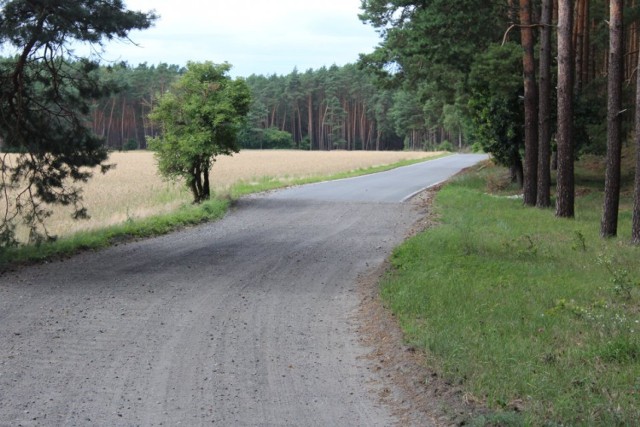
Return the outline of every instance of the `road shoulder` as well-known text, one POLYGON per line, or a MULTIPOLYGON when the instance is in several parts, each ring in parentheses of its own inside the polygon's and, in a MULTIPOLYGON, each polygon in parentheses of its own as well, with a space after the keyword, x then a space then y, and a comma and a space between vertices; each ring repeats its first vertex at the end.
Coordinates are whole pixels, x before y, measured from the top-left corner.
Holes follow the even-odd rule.
MULTIPOLYGON (((380 282, 392 267, 388 261, 371 272, 358 278, 358 289, 361 301, 356 314, 359 334, 362 345, 371 350, 365 357, 381 383, 378 395, 379 400, 389 406, 401 425, 435 425, 439 426, 462 425, 483 412, 483 408, 466 395, 461 387, 442 378, 434 367, 428 365, 428 359, 425 352, 406 343, 397 320, 380 298, 380 282)), ((425 190, 410 200, 415 209, 420 213, 420 217, 407 237, 411 236, 437 224, 437 219, 431 208, 432 201, 440 186, 425 190)))

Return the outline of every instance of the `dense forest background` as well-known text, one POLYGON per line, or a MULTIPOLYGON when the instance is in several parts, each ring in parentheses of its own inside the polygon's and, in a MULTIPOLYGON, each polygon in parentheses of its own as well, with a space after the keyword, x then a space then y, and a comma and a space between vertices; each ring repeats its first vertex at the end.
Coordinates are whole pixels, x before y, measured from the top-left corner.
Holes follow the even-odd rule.
MULTIPOLYGON (((251 89, 253 101, 246 125, 241 132, 241 143, 244 148, 291 148, 319 150, 345 149, 358 150, 434 149, 446 141, 461 142, 461 133, 456 129, 448 129, 425 122, 419 98, 396 88, 390 90, 376 86, 377 76, 353 63, 345 66, 331 66, 299 73, 295 68, 289 75, 251 75, 245 80, 251 89)), ((111 96, 94 101, 91 115, 88 119, 90 128, 113 150, 146 149, 147 138, 157 136, 159 129, 149 120, 148 115, 162 93, 186 71, 182 66, 165 64, 132 66, 126 63, 102 67, 98 71, 102 80, 111 82, 116 89, 111 96)), ((444 148, 452 148, 448 143, 444 148)))
MULTIPOLYGON (((246 78, 253 100, 247 123, 240 137, 243 148, 293 148, 317 150, 344 149, 348 150, 453 149, 477 144, 499 157, 522 157, 524 148, 524 97, 520 2, 464 0, 452 7, 446 1, 412 2, 363 1, 362 21, 380 31, 381 43, 373 53, 361 55, 358 63, 299 72, 296 68, 288 75, 253 75, 246 78)), ((135 66, 124 63, 103 65, 95 72, 116 88, 110 96, 93 101, 88 125, 113 150, 147 148, 147 138, 157 136, 159 130, 147 117, 159 97, 186 70, 183 66, 164 64, 135 66)), ((573 5, 574 91, 575 107, 574 115, 575 143, 578 153, 587 152, 602 154, 606 151, 607 79, 608 72, 609 2, 602 0, 574 0, 573 5)), ((629 134, 633 120, 633 97, 639 42, 638 24, 639 8, 635 0, 626 2, 624 18, 624 98, 623 129, 629 134)), ((529 3, 533 32, 541 30, 541 1, 529 3)), ((552 85, 557 77, 557 46, 555 30, 552 34, 552 85)), ((557 0, 553 4, 552 26, 556 27, 558 10, 557 0)), ((551 122, 556 118, 555 102, 551 102, 551 122)))
MULTIPOLYGON (((466 0, 459 3, 453 11, 447 2, 389 2, 363 1, 362 20, 380 30, 382 43, 373 53, 362 55, 358 63, 299 72, 296 68, 288 75, 253 75, 245 78, 252 91, 253 103, 241 139, 243 148, 276 148, 372 150, 459 148, 476 143, 495 151, 501 137, 503 146, 515 152, 522 151, 524 142, 524 96, 520 15, 520 5, 512 0, 485 2, 466 0)), ((157 99, 185 70, 182 66, 163 64, 154 65, 121 63, 102 67, 96 72, 120 89, 109 97, 94 101, 89 123, 94 132, 104 138, 110 150, 146 148, 146 138, 156 136, 158 131, 147 117, 157 99)), ((576 0, 574 4, 573 42, 574 52, 575 143, 579 152, 604 153, 606 146, 606 113, 608 62, 608 1, 576 0)), ((638 6, 634 0, 625 5, 624 103, 632 108, 638 47, 638 6)), ((538 31, 542 5, 535 0, 531 5, 533 28, 538 31)), ((552 45, 552 80, 555 85, 557 44, 552 45)), ((631 127, 633 114, 625 113, 622 118, 627 132, 631 127)), ((556 25, 558 7, 555 1, 552 25, 556 25)))

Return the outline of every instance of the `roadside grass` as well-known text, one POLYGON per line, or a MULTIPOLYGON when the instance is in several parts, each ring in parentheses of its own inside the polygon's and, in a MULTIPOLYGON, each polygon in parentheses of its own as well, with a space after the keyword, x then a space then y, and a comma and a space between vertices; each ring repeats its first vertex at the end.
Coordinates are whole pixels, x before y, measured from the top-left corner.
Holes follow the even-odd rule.
POLYGON ((631 223, 629 188, 625 188, 619 227, 620 238, 604 240, 598 236, 602 199, 602 173, 599 160, 587 159, 577 167, 578 196, 575 220, 555 219, 553 209, 524 208, 513 187, 506 185, 488 195, 488 187, 495 191, 495 182, 506 179, 507 172, 498 167, 481 167, 454 180, 437 194, 434 204, 440 224, 409 240, 395 251, 392 257, 393 270, 383 282, 382 297, 397 316, 411 344, 424 349, 429 363, 453 383, 462 385, 470 399, 489 407, 495 414, 470 420, 472 425, 635 425, 640 419, 640 273, 638 267, 639 249, 629 244, 631 223))
POLYGON ((199 205, 183 205, 173 212, 148 217, 140 219, 129 218, 123 223, 103 228, 78 232, 69 236, 35 245, 27 245, 3 249, 0 253, 0 269, 5 268, 9 265, 42 261, 54 258, 61 258, 72 255, 83 250, 98 249, 122 242, 169 233, 183 227, 195 225, 221 218, 227 211, 231 201, 219 198, 215 198, 199 205))
MULTIPOLYGON (((297 185, 364 175, 383 171, 443 157, 451 153, 447 153, 425 158, 404 160, 390 164, 357 169, 325 176, 321 175, 301 178, 289 177, 285 175, 281 177, 266 177, 252 181, 239 180, 228 189, 213 196, 212 200, 199 205, 183 203, 171 212, 139 218, 128 216, 126 220, 119 224, 77 232, 54 240, 32 245, 26 245, 0 249, 0 271, 13 265, 37 262, 55 258, 63 258, 85 250, 93 250, 102 248, 121 242, 165 234, 181 228, 219 219, 224 216, 233 200, 245 195, 297 185)), ((156 194, 155 198, 166 198, 167 203, 174 193, 164 191, 156 194)))

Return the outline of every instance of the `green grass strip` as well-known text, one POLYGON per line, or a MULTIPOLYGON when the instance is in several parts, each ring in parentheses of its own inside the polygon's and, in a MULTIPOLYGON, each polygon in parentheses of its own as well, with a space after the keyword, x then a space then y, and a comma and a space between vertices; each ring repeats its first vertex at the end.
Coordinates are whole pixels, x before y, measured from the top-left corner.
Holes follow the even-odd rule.
MULTIPOLYGON (((598 236, 601 197, 579 197, 576 220, 555 219, 553 210, 524 208, 521 199, 486 194, 487 175, 496 174, 495 169, 487 168, 481 172, 465 175, 446 186, 436 195, 435 206, 441 224, 409 240, 395 251, 392 257, 393 270, 383 282, 382 296, 397 316, 411 344, 423 348, 430 363, 452 382, 463 386, 470 394, 493 410, 496 415, 472 420, 474 425, 634 425, 640 418, 640 274, 637 268, 639 249, 628 244, 629 232, 618 239, 603 240, 598 236)), ((621 212, 620 231, 630 230, 630 212, 621 212)))
POLYGON ((221 199, 214 199, 198 205, 186 205, 174 212, 140 219, 133 219, 120 224, 100 229, 81 232, 49 242, 45 242, 38 245, 29 245, 6 249, 0 252, 0 270, 12 264, 17 264, 41 261, 53 258, 69 256, 83 250, 104 248, 116 243, 165 234, 187 226, 195 225, 221 218, 228 211, 229 201, 221 199))

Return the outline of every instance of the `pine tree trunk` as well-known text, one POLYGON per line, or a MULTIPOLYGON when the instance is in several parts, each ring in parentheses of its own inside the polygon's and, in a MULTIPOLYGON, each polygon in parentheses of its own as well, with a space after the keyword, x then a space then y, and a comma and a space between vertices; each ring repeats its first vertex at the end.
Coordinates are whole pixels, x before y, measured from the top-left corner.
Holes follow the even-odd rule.
POLYGON ((591 61, 590 57, 591 51, 591 45, 590 34, 591 28, 590 21, 589 0, 584 0, 584 11, 583 15, 584 23, 583 45, 582 64, 583 73, 582 78, 582 84, 585 85, 590 82, 590 65, 591 61))
POLYGON ((601 225, 601 237, 615 237, 617 233, 618 214, 620 193, 621 161, 621 144, 622 140, 621 127, 622 94, 623 64, 623 42, 624 38, 623 29, 623 0, 610 0, 609 42, 608 102, 607 127, 607 161, 605 181, 605 192, 604 207, 601 225))
POLYGON ((122 103, 121 120, 121 128, 120 145, 119 150, 123 150, 125 142, 125 124, 126 102, 126 98, 123 97, 122 103))
POLYGON ((112 130, 113 116, 115 107, 115 103, 116 101, 115 97, 112 97, 112 101, 109 119, 107 127, 106 137, 106 141, 108 146, 111 146, 110 142, 111 130, 112 130))
POLYGON ((538 145, 538 97, 535 72, 534 45, 534 33, 531 27, 531 5, 530 0, 520 0, 521 43, 524 51, 523 59, 524 81, 525 132, 524 195, 524 205, 532 206, 536 205, 537 189, 538 145))
POLYGON ((575 214, 575 188, 573 142, 573 66, 574 62, 572 43, 573 11, 573 0, 558 0, 558 92, 557 96, 558 108, 557 153, 558 162, 556 216, 567 218, 573 218, 575 214))
POLYGON ((578 93, 581 90, 583 81, 582 79, 583 75, 583 63, 584 21, 584 12, 585 0, 578 0, 576 6, 576 20, 575 25, 574 40, 573 44, 575 49, 575 89, 578 93))
POLYGON ((314 129, 313 128, 313 107, 312 96, 311 92, 308 96, 308 128, 309 146, 309 150, 313 150, 314 137, 313 136, 314 129))
POLYGON ((298 129, 298 139, 296 140, 296 144, 297 148, 300 148, 300 142, 301 142, 303 138, 302 129, 302 121, 301 112, 300 108, 298 104, 296 104, 297 114, 298 119, 297 123, 298 129))
POLYGON ((536 207, 545 208, 551 206, 550 197, 551 173, 550 169, 551 153, 551 110, 550 106, 551 94, 551 32, 552 16, 553 12, 552 7, 552 0, 542 0, 542 9, 540 39, 539 106, 538 116, 539 122, 539 128, 537 190, 536 207))
POLYGON ((634 202, 632 226, 632 243, 636 245, 640 245, 640 55, 638 55, 636 78, 636 94, 635 129, 636 164, 634 190, 634 202))

